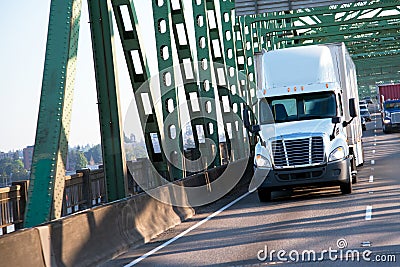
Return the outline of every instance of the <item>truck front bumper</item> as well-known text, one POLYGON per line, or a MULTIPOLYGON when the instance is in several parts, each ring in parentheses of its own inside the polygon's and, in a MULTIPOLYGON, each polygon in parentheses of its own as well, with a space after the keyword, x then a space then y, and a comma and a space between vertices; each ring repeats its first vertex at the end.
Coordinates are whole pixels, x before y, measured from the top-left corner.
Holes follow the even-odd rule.
POLYGON ((387 128, 389 130, 399 130, 400 128, 400 123, 384 123, 384 124, 387 128))
POLYGON ((280 170, 276 169, 271 170, 259 168, 255 168, 254 178, 259 181, 264 180, 259 187, 261 189, 272 189, 276 190, 297 187, 312 185, 328 186, 333 185, 338 185, 350 182, 350 176, 349 172, 350 166, 350 157, 342 160, 331 162, 321 166, 290 169, 284 169, 280 170))

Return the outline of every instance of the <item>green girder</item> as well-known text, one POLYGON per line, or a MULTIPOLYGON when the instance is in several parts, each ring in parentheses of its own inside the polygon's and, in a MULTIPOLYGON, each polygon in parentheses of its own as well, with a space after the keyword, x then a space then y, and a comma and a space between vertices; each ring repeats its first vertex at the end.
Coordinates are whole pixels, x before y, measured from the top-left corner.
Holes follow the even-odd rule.
MULTIPOLYGON (((160 153, 156 153, 153 148, 152 137, 154 133, 158 138, 159 143, 161 143, 157 117, 154 107, 153 100, 153 95, 148 81, 151 76, 146 57, 145 50, 145 45, 141 37, 140 26, 138 22, 135 8, 132 1, 128 0, 112 0, 114 14, 119 33, 129 74, 141 125, 144 125, 143 133, 149 158, 155 168, 160 175, 169 178, 167 160, 163 152, 163 147, 160 145, 160 153), (122 8, 126 8, 128 12, 130 21, 124 21, 122 14, 122 8), (145 103, 148 99, 151 111, 146 114, 145 109, 145 103), (133 53, 138 56, 140 62, 134 62, 133 53), (133 28, 131 31, 129 27, 133 28), (129 23, 131 25, 125 25, 129 23)), ((152 178, 146 177, 150 180, 152 178)))
POLYGON ((98 0, 88 0, 89 13, 91 30, 93 55, 95 68, 96 83, 101 137, 102 149, 108 201, 112 201, 124 198, 127 194, 127 173, 123 143, 122 117, 120 109, 118 82, 118 77, 116 65, 115 49, 113 39, 113 33, 111 13, 111 7, 108 1, 98 0))
POLYGON ((81 6, 81 0, 51 0, 50 13, 43 78, 37 126, 30 181, 28 192, 29 196, 24 221, 24 227, 31 227, 60 217, 61 215, 64 192, 65 169, 67 156, 74 86, 76 66, 77 48, 79 33, 81 6))

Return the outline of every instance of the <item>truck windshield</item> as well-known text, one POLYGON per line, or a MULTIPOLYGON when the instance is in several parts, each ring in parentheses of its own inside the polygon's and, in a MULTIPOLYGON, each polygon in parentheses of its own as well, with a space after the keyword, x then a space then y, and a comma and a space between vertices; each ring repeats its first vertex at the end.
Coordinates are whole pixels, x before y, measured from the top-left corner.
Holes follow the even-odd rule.
POLYGON ((261 124, 286 122, 291 121, 308 120, 312 119, 331 118, 337 116, 336 99, 335 94, 331 92, 323 92, 325 93, 302 94, 298 95, 282 96, 269 98, 265 98, 260 101, 260 122, 261 124))
POLYGON ((388 102, 384 103, 384 107, 386 110, 393 109, 400 109, 400 101, 398 102, 388 102))

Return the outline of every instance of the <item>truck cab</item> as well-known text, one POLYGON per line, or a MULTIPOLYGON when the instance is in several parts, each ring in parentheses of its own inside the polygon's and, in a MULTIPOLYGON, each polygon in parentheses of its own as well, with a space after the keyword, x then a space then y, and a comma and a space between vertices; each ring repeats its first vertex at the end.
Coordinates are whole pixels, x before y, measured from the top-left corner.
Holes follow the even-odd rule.
POLYGON ((400 99, 395 99, 397 100, 388 100, 384 102, 383 101, 382 118, 382 129, 384 133, 390 133, 394 130, 399 130, 400 128, 400 99))
POLYGON ((342 193, 347 194, 352 192, 352 183, 356 181, 356 166, 363 164, 361 137, 362 133, 354 64, 343 44, 332 44, 282 49, 264 53, 256 58, 258 73, 257 77, 258 87, 257 91, 258 105, 258 125, 250 125, 248 118, 248 113, 245 109, 243 118, 246 127, 260 138, 255 147, 255 156, 254 163, 255 169, 252 185, 257 188, 260 201, 270 201, 272 191, 310 185, 326 186, 339 185, 342 193))

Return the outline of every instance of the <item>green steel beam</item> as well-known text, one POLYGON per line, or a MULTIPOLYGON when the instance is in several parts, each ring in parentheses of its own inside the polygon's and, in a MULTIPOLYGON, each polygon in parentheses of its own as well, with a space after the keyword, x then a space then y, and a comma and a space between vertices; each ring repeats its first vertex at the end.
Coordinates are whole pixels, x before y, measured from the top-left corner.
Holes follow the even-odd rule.
MULTIPOLYGON (((227 31, 232 31, 233 28, 231 16, 231 11, 227 12, 222 12, 223 5, 233 4, 230 1, 220 2, 220 10, 217 9, 214 0, 205 0, 207 12, 207 21, 209 25, 210 46, 212 57, 214 75, 218 93, 226 141, 228 148, 229 160, 233 161, 243 157, 244 155, 244 149, 242 148, 244 141, 243 133, 236 128, 238 124, 237 117, 233 115, 233 110, 234 106, 240 106, 240 102, 236 103, 237 98, 233 98, 230 88, 230 81, 228 77, 228 68, 226 60, 226 52, 233 47, 233 40, 225 41, 220 34, 224 34, 227 31), (227 18, 225 22, 224 13, 228 13, 227 18), (227 44, 226 51, 224 45, 227 44), (219 11, 220 16, 216 13, 219 11)), ((230 10, 234 9, 233 5, 230 10)))
MULTIPOLYGON (((241 62, 241 66, 239 69, 242 77, 243 75, 245 82, 243 85, 246 92, 246 98, 247 104, 252 111, 252 115, 251 118, 254 124, 256 124, 256 116, 253 116, 258 113, 258 109, 256 93, 256 76, 254 63, 254 54, 256 49, 254 46, 254 34, 258 33, 254 31, 254 24, 248 23, 247 24, 247 20, 252 20, 251 16, 246 17, 239 17, 238 24, 240 28, 240 40, 237 40, 237 42, 242 49, 242 56, 236 59, 241 62)), ((250 134, 250 138, 249 140, 252 147, 256 145, 256 137, 250 134)))
POLYGON ((357 2, 340 5, 332 5, 324 7, 310 8, 281 12, 276 12, 251 16, 246 16, 246 25, 256 25, 260 22, 264 22, 267 28, 262 34, 266 36, 266 49, 275 49, 319 43, 344 42, 353 58, 359 70, 359 86, 373 85, 375 82, 392 81, 392 76, 396 74, 396 70, 387 75, 374 69, 367 68, 368 64, 373 64, 375 59, 381 64, 383 72, 398 65, 400 50, 399 40, 400 30, 400 0, 382 0, 380 1, 369 1, 357 2), (383 62, 383 58, 390 58, 393 60, 383 62), (369 58, 373 62, 363 61, 369 58), (369 76, 366 78, 362 75, 369 76))
POLYGON ((89 13, 91 30, 93 54, 95 70, 99 115, 104 167, 107 189, 108 200, 112 201, 123 198, 127 195, 127 173, 123 143, 123 136, 120 107, 115 53, 114 49, 112 21, 111 14, 111 6, 108 1, 98 0, 88 0, 89 13))
POLYGON ((232 132, 231 140, 234 144, 232 145, 233 153, 231 152, 232 160, 238 160, 236 159, 247 157, 245 150, 244 135, 243 129, 240 125, 240 121, 242 117, 242 110, 245 103, 244 99, 240 96, 239 83, 239 79, 245 79, 245 77, 239 77, 240 73, 238 71, 235 41, 233 37, 234 33, 235 19, 235 13, 234 15, 235 8, 234 1, 230 0, 219 3, 219 23, 221 30, 220 42, 223 44, 221 48, 223 57, 223 61, 226 67, 226 86, 221 86, 218 92, 220 96, 222 106, 223 108, 223 101, 221 97, 222 96, 228 97, 230 111, 227 115, 223 109, 221 109, 225 122, 230 123, 232 132))
MULTIPOLYGON (((395 9, 400 10, 400 5, 398 0, 380 0, 376 1, 367 1, 350 3, 345 5, 330 5, 323 7, 306 8, 289 11, 282 11, 267 13, 268 19, 272 20, 295 19, 301 17, 315 16, 313 20, 318 21, 318 16, 322 16, 328 14, 335 13, 339 14, 343 12, 356 12, 363 11, 368 13, 374 10, 381 9, 395 9)), ((258 21, 264 21, 264 14, 258 14, 254 18, 253 22, 258 21)))
POLYGON ((156 52, 158 60, 158 85, 154 85, 155 89, 159 89, 161 96, 161 112, 162 116, 158 117, 158 123, 161 135, 161 143, 164 149, 165 154, 169 161, 169 169, 171 180, 175 180, 183 178, 185 174, 184 169, 183 146, 181 130, 178 100, 175 77, 175 72, 173 65, 171 34, 171 15, 170 0, 152 1, 154 21, 156 48, 156 52), (167 119, 168 124, 165 123, 167 119))
MULTIPOLYGON (((170 1, 172 28, 179 62, 180 72, 186 99, 192 131, 195 143, 194 154, 190 160, 186 162, 186 166, 189 170, 196 171, 207 169, 206 166, 213 167, 219 164, 215 162, 219 157, 215 158, 211 163, 209 161, 218 146, 218 133, 216 130, 211 133, 211 129, 217 129, 217 121, 214 102, 208 101, 204 98, 206 94, 214 99, 214 93, 207 94, 203 84, 201 90, 197 82, 198 74, 198 70, 194 65, 194 58, 193 54, 194 50, 191 47, 188 34, 187 26, 184 15, 184 5, 182 0, 176 1, 175 7, 170 1), (210 129, 205 118, 206 112, 206 101, 209 105, 208 110, 214 110, 212 114, 212 125, 210 129), (208 143, 207 140, 209 137, 215 144, 208 143)), ((207 23, 204 23, 205 17, 194 19, 195 32, 201 28, 198 24, 202 25, 207 32, 207 23)), ((204 64, 208 64, 210 56, 206 55, 205 60, 204 64)), ((205 15, 204 2, 198 6, 203 5, 204 15, 205 15)), ((191 5, 195 8, 197 4, 191 5)), ((200 41, 205 43, 205 40, 200 41)))
POLYGON ((31 227, 61 217, 64 188, 65 170, 67 156, 74 85, 76 66, 77 46, 79 34, 81 0, 51 0, 45 61, 38 119, 29 189, 29 194, 24 221, 25 227, 31 227))
MULTIPOLYGON (((198 78, 197 87, 196 87, 199 100, 199 111, 194 113, 193 107, 189 107, 190 115, 192 119, 193 133, 197 132, 197 127, 203 127, 204 131, 204 137, 211 140, 215 144, 199 143, 199 146, 203 156, 203 161, 206 161, 212 158, 213 154, 215 154, 214 162, 207 162, 209 168, 221 165, 221 161, 219 144, 218 127, 216 105, 215 101, 209 101, 216 98, 211 86, 212 81, 211 62, 209 39, 209 27, 207 20, 206 6, 204 0, 199 3, 195 0, 192 0, 192 4, 194 23, 195 36, 196 44, 203 44, 196 46, 196 50, 188 47, 183 49, 182 45, 179 45, 178 54, 182 65, 183 58, 180 52, 190 49, 192 54, 191 59, 193 62, 196 54, 197 68, 193 68, 194 72, 194 79, 198 78), (202 118, 198 116, 203 116, 202 118)), ((186 31, 186 43, 189 47, 188 35, 186 31)), ((174 29, 175 40, 177 37, 176 26, 174 29)), ((188 90, 185 90, 187 100, 188 98, 188 90)), ((185 6, 182 0, 180 2, 184 9, 185 6)), ((183 82, 186 83, 195 82, 195 80, 183 82)), ((195 89, 193 86, 193 93, 196 93, 195 89)), ((182 16, 180 20, 184 20, 182 16)))
POLYGON ((121 41, 127 66, 136 103, 140 121, 143 128, 143 133, 149 158, 155 168, 160 175, 169 179, 167 160, 161 145, 159 151, 153 147, 154 136, 158 136, 158 143, 161 144, 160 136, 161 136, 158 125, 157 118, 153 102, 153 95, 150 89, 149 78, 151 75, 148 64, 145 51, 146 46, 143 42, 143 38, 140 38, 141 34, 140 26, 137 17, 136 11, 132 1, 128 0, 112 0, 113 10, 121 41), (128 12, 129 17, 123 17, 123 12, 128 12), (145 110, 147 105, 151 107, 151 110, 145 110))

